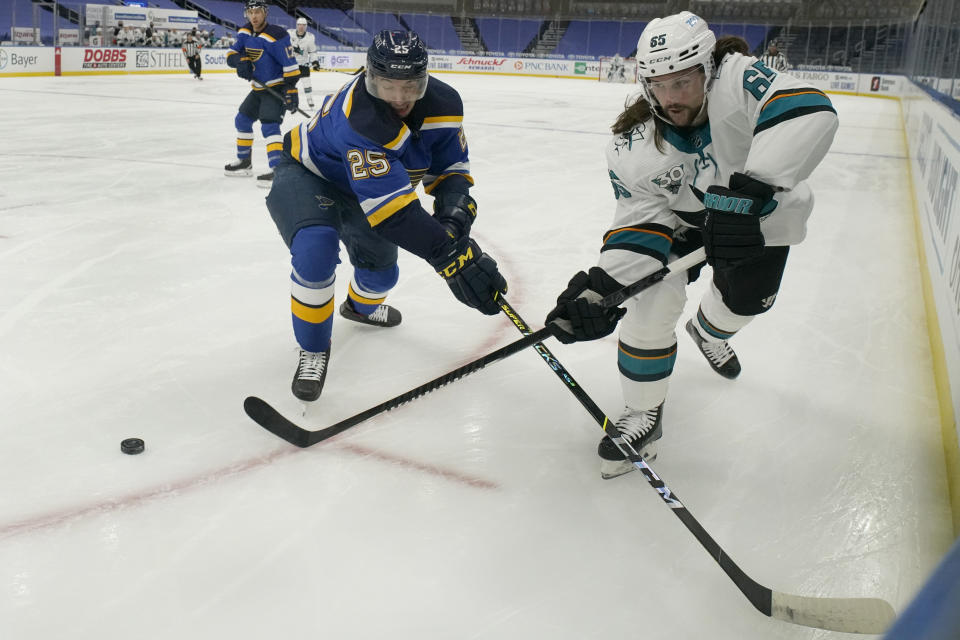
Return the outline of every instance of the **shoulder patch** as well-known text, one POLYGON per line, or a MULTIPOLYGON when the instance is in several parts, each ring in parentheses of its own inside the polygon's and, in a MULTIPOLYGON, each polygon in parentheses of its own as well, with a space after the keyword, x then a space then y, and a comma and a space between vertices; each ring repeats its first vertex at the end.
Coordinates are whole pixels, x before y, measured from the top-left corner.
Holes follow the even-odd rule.
POLYGON ((645 134, 647 127, 646 122, 640 122, 631 130, 615 136, 613 143, 613 150, 619 156, 622 151, 628 151, 633 149, 633 145, 638 142, 645 139, 645 134))

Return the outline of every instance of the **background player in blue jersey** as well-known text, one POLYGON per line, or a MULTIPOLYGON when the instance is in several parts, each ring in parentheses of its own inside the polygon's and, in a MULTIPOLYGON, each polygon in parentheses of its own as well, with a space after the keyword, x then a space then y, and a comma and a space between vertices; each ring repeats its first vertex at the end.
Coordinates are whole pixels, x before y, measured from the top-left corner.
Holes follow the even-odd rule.
MULTIPOLYGON (((225 165, 225 174, 229 176, 252 176, 251 156, 253 140, 253 125, 258 119, 261 123, 261 131, 266 143, 269 168, 273 169, 281 157, 282 141, 280 126, 285 108, 292 112, 298 108, 298 96, 296 85, 299 75, 298 64, 294 58, 288 34, 282 27, 268 24, 266 0, 246 0, 245 15, 249 22, 237 31, 237 40, 227 52, 227 64, 235 69, 238 77, 252 82, 252 89, 241 104, 235 119, 237 134, 237 160, 225 165), (263 88, 268 87, 283 97, 282 101, 263 88)), ((273 170, 257 177, 257 185, 269 188, 273 178, 273 170)))
POLYGON ((315 118, 286 133, 267 207, 292 255, 292 321, 301 354, 291 388, 296 397, 309 402, 319 398, 328 368, 333 318, 335 269, 339 261, 339 242, 345 243, 353 270, 347 298, 338 310, 347 319, 382 327, 399 325, 401 312, 383 302, 398 280, 398 246, 428 261, 461 302, 491 316, 499 312, 495 294, 508 288, 493 259, 468 236, 478 208, 468 189, 472 186, 460 95, 453 88, 427 74, 427 48, 414 32, 380 31, 367 52, 366 72, 358 75, 334 94, 325 97, 315 118), (422 181, 425 191, 434 197, 433 217, 422 208, 415 190, 422 181))

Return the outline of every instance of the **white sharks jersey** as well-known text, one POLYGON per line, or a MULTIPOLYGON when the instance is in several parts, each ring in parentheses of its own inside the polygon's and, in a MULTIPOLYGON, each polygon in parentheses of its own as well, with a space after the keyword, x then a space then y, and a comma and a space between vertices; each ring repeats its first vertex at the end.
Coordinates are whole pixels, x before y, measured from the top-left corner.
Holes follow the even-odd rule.
POLYGON ((793 245, 802 242, 813 203, 813 195, 805 181, 828 151, 838 126, 837 115, 827 95, 790 75, 774 72, 752 57, 729 53, 720 64, 708 94, 708 121, 699 127, 681 128, 664 125, 663 153, 655 145, 655 124, 652 119, 613 139, 607 144, 606 155, 609 175, 616 199, 615 223, 605 235, 598 265, 622 284, 635 281, 667 261, 676 229, 701 226, 704 208, 695 191, 704 192, 712 185, 727 187, 732 173, 739 172, 776 187, 775 208, 760 222, 767 246, 793 245))
POLYGON ((296 29, 287 29, 289 35, 295 59, 296 59, 298 66, 309 66, 311 62, 315 59, 315 54, 317 50, 315 36, 307 30, 303 36, 299 36, 296 29))

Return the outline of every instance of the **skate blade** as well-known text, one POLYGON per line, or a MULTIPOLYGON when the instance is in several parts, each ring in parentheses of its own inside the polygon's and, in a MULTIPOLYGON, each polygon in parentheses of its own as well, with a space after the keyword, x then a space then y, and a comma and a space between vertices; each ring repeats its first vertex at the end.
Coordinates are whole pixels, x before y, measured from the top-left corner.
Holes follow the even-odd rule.
POLYGON ((301 417, 306 418, 310 417, 309 415, 312 411, 312 407, 316 406, 317 400, 311 401, 305 400, 297 398, 298 402, 300 403, 301 411, 301 417))
MULTIPOLYGON (((612 461, 601 459, 601 477, 605 480, 611 479, 631 472, 637 469, 636 465, 632 462, 628 460, 612 461)), ((645 462, 652 462, 656 460, 658 454, 656 441, 649 445, 642 451, 641 456, 645 462)))
POLYGON ((258 181, 257 186, 264 189, 270 189, 272 186, 272 182, 270 182, 258 181))
POLYGON ((253 175, 252 170, 238 170, 236 171, 224 171, 224 175, 230 177, 248 177, 253 175))

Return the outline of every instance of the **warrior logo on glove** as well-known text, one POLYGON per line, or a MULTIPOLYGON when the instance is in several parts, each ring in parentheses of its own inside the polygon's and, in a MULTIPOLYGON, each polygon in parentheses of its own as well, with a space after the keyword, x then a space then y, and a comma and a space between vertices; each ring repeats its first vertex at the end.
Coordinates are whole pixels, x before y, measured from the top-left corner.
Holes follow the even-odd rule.
POLYGON ((775 192, 773 187, 736 171, 730 178, 730 187, 710 186, 705 194, 691 186, 695 194, 703 203, 707 213, 703 229, 703 239, 708 263, 715 268, 732 267, 763 255, 765 244, 760 221, 778 205, 773 198, 775 192))
POLYGON ((752 214, 751 207, 755 202, 753 198, 744 198, 724 195, 709 192, 705 194, 704 203, 705 208, 717 211, 730 212, 740 214, 752 214))

